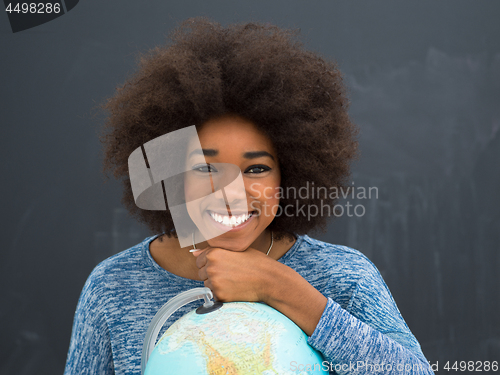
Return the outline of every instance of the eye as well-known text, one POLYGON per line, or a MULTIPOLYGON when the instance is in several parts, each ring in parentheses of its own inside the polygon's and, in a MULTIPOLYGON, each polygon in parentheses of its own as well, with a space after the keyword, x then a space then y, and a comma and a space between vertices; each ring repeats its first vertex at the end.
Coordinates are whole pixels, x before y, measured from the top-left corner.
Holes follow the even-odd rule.
POLYGON ((271 168, 265 165, 254 165, 246 169, 245 173, 255 174, 258 174, 271 170, 271 168))
POLYGON ((212 166, 209 164, 200 164, 192 167, 192 170, 203 173, 207 173, 211 172, 212 173, 217 172, 216 168, 212 166))

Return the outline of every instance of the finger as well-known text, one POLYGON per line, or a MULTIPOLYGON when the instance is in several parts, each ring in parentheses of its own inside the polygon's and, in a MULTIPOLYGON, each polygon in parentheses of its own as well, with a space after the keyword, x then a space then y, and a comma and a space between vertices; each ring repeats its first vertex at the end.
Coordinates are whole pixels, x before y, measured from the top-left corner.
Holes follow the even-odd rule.
POLYGON ((208 275, 206 271, 206 267, 202 267, 204 268, 199 269, 198 274, 200 280, 203 281, 208 280, 208 275))
POLYGON ((211 248, 209 247, 205 247, 207 248, 199 249, 192 249, 188 251, 190 252, 196 257, 203 253, 205 251, 211 248))
POLYGON ((204 286, 207 287, 212 290, 213 297, 216 299, 217 299, 215 293, 213 291, 212 287, 213 287, 211 282, 208 279, 204 281, 204 286))
POLYGON ((197 256, 196 254, 197 259, 196 260, 196 266, 199 268, 201 268, 205 266, 207 262, 207 258, 206 260, 207 255, 210 251, 210 249, 203 249, 197 256))
POLYGON ((193 250, 188 250, 196 257, 201 254, 204 250, 198 249, 191 249, 193 250))

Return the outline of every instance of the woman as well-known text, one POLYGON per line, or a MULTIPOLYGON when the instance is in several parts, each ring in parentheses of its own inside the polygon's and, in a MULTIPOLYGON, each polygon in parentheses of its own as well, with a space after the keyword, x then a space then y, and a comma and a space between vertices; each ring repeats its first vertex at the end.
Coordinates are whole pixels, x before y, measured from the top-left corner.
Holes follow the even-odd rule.
MULTIPOLYGON (((308 343, 323 354, 331 373, 348 374, 373 373, 402 374, 432 374, 417 341, 402 318, 388 289, 374 265, 358 251, 312 239, 305 234, 313 229, 325 228, 328 214, 308 215, 307 208, 333 208, 336 198, 317 191, 345 187, 349 173, 349 164, 356 155, 356 127, 349 121, 345 92, 340 73, 335 65, 302 48, 291 31, 253 23, 224 27, 203 18, 186 20, 172 35, 173 44, 158 48, 142 58, 139 71, 104 105, 110 114, 102 140, 105 147, 105 171, 112 170, 117 178, 125 177, 123 202, 131 214, 157 234, 99 264, 86 282, 77 307, 65 374, 139 374, 141 351, 145 332, 153 316, 164 303, 182 291, 202 286, 210 287, 216 299, 223 301, 263 301, 291 319, 309 336, 308 343), (207 205, 204 218, 222 230, 221 235, 194 240, 192 245, 181 245, 181 232, 186 228, 175 225, 170 205, 164 210, 144 210, 137 206, 130 180, 128 160, 132 152, 150 141, 194 124, 202 151, 197 161, 188 159, 188 170, 200 174, 215 173, 216 165, 233 165, 240 170, 244 189, 234 190, 223 197, 228 206, 237 203, 242 210, 224 211, 228 207, 207 205), (295 194, 301 187, 313 185, 316 194, 295 194)), ((197 221, 189 197, 193 183, 185 183, 186 208, 192 220, 197 221)), ((167 326, 193 308, 188 305, 177 311, 167 322, 167 326)), ((190 182, 188 172, 183 182, 190 182)))

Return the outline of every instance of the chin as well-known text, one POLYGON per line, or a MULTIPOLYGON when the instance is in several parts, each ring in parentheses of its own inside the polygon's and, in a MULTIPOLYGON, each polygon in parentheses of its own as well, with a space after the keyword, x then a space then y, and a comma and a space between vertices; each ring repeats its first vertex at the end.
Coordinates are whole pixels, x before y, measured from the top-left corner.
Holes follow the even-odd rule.
POLYGON ((220 238, 214 238, 210 240, 207 241, 210 246, 213 247, 223 248, 228 250, 242 252, 240 251, 244 251, 252 244, 250 243, 246 244, 244 240, 238 239, 225 239, 218 237, 220 238))

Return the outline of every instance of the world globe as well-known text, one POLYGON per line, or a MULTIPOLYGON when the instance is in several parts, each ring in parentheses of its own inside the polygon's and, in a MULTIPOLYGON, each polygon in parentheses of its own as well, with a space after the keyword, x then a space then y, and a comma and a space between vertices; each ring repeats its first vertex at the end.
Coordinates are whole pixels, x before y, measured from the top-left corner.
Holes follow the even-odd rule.
POLYGON ((144 375, 162 375, 171 374, 194 375, 233 375, 262 374, 266 375, 309 374, 329 374, 321 365, 323 359, 322 355, 307 343, 307 336, 294 322, 278 311, 263 303, 257 302, 231 302, 223 304, 218 310, 203 314, 199 314, 194 310, 188 313, 172 324, 160 339, 149 356, 144 375))

